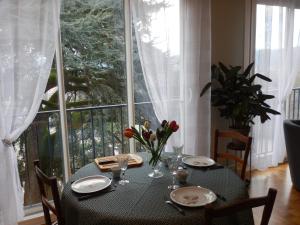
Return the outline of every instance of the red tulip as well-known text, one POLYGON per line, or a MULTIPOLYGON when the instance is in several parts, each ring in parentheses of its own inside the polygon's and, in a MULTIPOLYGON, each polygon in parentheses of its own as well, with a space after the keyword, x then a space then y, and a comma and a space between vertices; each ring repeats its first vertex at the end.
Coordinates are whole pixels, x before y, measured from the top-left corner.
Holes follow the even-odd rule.
POLYGON ((127 128, 123 131, 125 132, 123 133, 125 137, 130 138, 132 138, 134 134, 133 130, 131 128, 127 128))
POLYGON ((175 132, 179 129, 179 125, 175 122, 177 121, 172 121, 169 125, 170 129, 174 132, 175 132))
POLYGON ((150 130, 150 132, 144 131, 142 131, 142 135, 145 140, 149 140, 152 133, 150 130))

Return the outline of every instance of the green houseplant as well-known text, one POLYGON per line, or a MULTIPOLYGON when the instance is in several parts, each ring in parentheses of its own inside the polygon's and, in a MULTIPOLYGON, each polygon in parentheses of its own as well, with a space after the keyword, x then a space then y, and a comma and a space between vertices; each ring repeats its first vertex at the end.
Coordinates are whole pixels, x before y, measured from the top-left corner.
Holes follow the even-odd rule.
POLYGON ((231 66, 227 67, 220 62, 219 65, 212 65, 212 82, 207 83, 202 90, 201 95, 202 97, 212 85, 211 96, 212 105, 218 108, 221 117, 222 117, 230 121, 230 127, 239 131, 248 135, 250 126, 254 123, 253 119, 259 115, 261 124, 270 119, 269 113, 275 115, 280 113, 272 109, 266 102, 266 101, 275 97, 272 95, 263 94, 261 85, 255 83, 255 79, 258 78, 266 82, 271 82, 271 79, 263 75, 258 73, 251 75, 250 73, 254 63, 252 63, 247 67, 245 71, 241 71, 241 66, 231 66))

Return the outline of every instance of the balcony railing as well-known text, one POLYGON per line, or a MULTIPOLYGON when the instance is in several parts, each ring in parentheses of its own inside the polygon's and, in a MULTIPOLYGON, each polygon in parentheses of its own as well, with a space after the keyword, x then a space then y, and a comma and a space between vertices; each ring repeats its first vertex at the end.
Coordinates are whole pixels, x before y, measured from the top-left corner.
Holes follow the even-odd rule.
MULTIPOLYGON (((67 114, 69 137, 70 159, 71 171, 73 173, 83 166, 91 162, 97 157, 108 155, 114 155, 116 152, 121 153, 125 153, 129 152, 129 144, 127 139, 123 137, 122 131, 128 124, 127 104, 119 104, 117 105, 111 105, 68 109, 67 114)), ((18 161, 21 181, 25 190, 25 205, 31 205, 40 202, 34 173, 32 161, 37 158, 41 161, 42 169, 49 175, 56 175, 61 182, 62 180, 62 171, 63 167, 62 152, 62 143, 60 125, 59 111, 57 110, 39 112, 31 125, 21 136, 15 144, 15 148, 18 153, 18 161)), ((158 123, 155 116, 152 106, 150 102, 135 103, 136 125, 140 128, 145 119, 150 120, 155 123, 158 123)))
POLYGON ((287 119, 299 120, 300 118, 300 87, 298 88, 294 88, 288 99, 286 107, 287 111, 286 116, 287 119))

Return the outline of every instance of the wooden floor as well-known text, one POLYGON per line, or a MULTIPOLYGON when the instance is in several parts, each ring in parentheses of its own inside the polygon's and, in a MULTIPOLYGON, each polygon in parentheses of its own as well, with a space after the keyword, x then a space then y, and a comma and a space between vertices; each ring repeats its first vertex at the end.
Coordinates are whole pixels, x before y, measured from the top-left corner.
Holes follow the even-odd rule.
MULTIPOLYGON (((269 169, 265 171, 261 172, 254 172, 252 180, 250 187, 250 196, 256 197, 257 196, 265 195, 269 187, 276 188, 278 191, 272 215, 269 225, 300 225, 300 193, 293 186, 290 178, 289 169, 286 163, 278 167, 269 169)), ((262 208, 254 209, 254 215, 256 223, 258 225, 261 217, 262 208)))
MULTIPOLYGON (((300 225, 300 192, 296 191, 293 187, 290 178, 289 170, 287 164, 284 164, 280 166, 275 168, 271 168, 265 171, 261 172, 258 171, 253 173, 252 177, 252 181, 250 187, 250 196, 256 197, 266 195, 269 187, 277 188, 278 192, 275 204, 272 215, 269 225, 300 225)), ((260 223, 262 208, 258 208, 254 210, 255 225, 261 224, 260 223)), ((34 225, 41 224, 42 218, 38 219, 29 221, 18 224, 22 225, 34 225)))

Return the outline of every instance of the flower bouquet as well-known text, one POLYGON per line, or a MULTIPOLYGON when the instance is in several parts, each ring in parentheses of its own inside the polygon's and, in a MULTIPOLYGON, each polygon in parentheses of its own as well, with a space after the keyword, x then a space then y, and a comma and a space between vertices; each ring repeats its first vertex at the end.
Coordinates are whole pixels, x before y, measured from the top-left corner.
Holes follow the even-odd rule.
POLYGON ((161 123, 161 126, 156 129, 156 132, 150 130, 150 122, 146 120, 142 129, 141 133, 134 127, 128 128, 124 130, 124 135, 128 138, 133 138, 143 145, 143 147, 151 153, 151 158, 149 161, 149 165, 151 165, 154 171, 148 176, 152 177, 157 178, 163 175, 156 166, 160 158, 162 152, 170 136, 179 129, 179 125, 174 121, 169 122, 165 120, 161 123))

